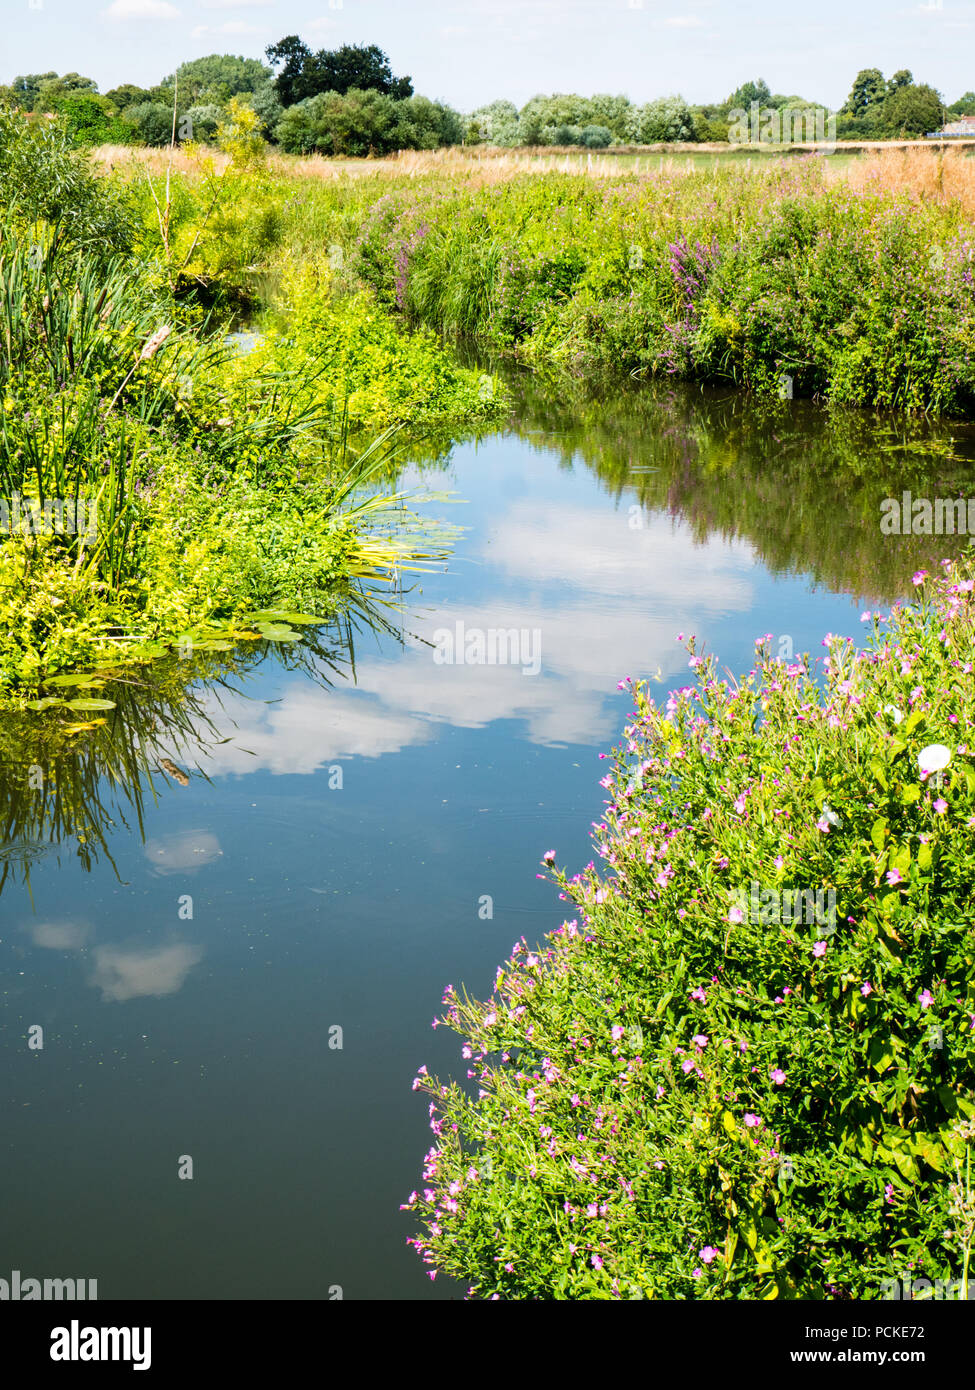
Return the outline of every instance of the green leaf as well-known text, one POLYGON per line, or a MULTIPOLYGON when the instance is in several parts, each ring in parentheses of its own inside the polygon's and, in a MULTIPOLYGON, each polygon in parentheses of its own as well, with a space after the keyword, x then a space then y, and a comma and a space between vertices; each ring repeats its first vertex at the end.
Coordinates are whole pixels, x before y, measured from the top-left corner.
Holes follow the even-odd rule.
POLYGON ((320 625, 328 620, 323 618, 284 609, 266 609, 250 612, 242 615, 242 620, 257 625, 263 622, 280 622, 301 625, 320 625))
POLYGON ((285 624, 261 621, 254 624, 263 637, 269 640, 280 642, 287 642, 300 640, 301 634, 285 624))
POLYGON ((886 773, 886 769, 881 761, 877 758, 870 759, 869 768, 875 780, 884 791, 888 790, 888 782, 886 773))
POLYGON ((116 703, 110 700, 93 698, 89 699, 83 698, 77 698, 66 702, 68 709, 84 711, 107 710, 116 708, 116 703))
POLYGON ((901 788, 900 799, 903 805, 907 805, 919 802, 921 794, 920 787, 915 783, 908 783, 901 788))
POLYGON ((88 687, 102 685, 104 681, 96 676, 89 674, 81 674, 77 675, 64 675, 52 677, 44 681, 45 688, 54 687, 84 686, 88 687))
POLYGON ((871 839, 877 850, 882 851, 888 830, 888 824, 886 820, 882 818, 878 818, 874 823, 871 829, 871 839))
POLYGON ((868 1055, 871 1064, 875 1071, 882 1073, 895 1063, 896 1057, 894 1050, 889 1040, 874 1039, 870 1047, 868 1055))
POLYGON ((932 850, 929 843, 924 843, 919 846, 917 856, 917 863, 918 869, 925 872, 931 869, 932 861, 932 850))
POLYGON ((35 711, 40 712, 55 706, 63 706, 65 702, 59 697, 52 696, 32 701, 27 703, 27 708, 35 711))
POLYGON ((911 865, 911 853, 909 845, 902 845, 895 848, 892 852, 890 858, 891 865, 899 871, 902 876, 906 877, 911 865))

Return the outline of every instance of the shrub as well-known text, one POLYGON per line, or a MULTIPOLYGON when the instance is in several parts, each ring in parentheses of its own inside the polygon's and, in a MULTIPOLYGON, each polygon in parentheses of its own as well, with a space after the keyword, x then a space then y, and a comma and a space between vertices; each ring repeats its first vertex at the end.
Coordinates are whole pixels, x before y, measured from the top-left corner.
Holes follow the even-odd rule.
POLYGON ((948 1280, 967 1270, 974 1196, 965 1177, 975 1124, 975 1034, 973 677, 974 567, 966 560, 933 579, 917 573, 918 603, 873 615, 867 649, 828 635, 821 682, 808 657, 787 665, 771 657, 768 639, 757 639, 756 669, 737 682, 718 680, 714 661, 688 647, 696 681, 656 708, 643 683, 632 686, 635 707, 604 783, 610 801, 593 837, 606 871, 554 876, 575 914, 540 949, 518 942, 486 1004, 447 989, 444 1022, 463 1036, 476 1092, 420 1074, 414 1086, 429 1091, 434 1145, 426 1159, 423 1190, 407 1203, 425 1222, 416 1243, 429 1264, 468 1282, 477 1296, 520 1298, 874 1298, 907 1269, 948 1280))
POLYGON ((612 141, 612 133, 607 127, 596 125, 587 125, 581 132, 583 144, 590 148, 604 148, 610 145, 612 141))

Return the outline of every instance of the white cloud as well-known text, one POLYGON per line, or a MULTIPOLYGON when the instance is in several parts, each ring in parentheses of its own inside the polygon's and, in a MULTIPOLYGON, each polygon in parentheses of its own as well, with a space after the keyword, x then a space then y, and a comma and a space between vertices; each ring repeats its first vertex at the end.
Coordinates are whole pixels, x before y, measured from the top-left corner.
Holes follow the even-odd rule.
POLYGON ((152 19, 173 20, 181 17, 181 11, 166 0, 113 0, 112 4, 100 13, 103 18, 118 22, 133 20, 152 19))
POLYGON ((662 21, 667 27, 678 28, 700 28, 705 27, 705 22, 697 16, 692 15, 686 16, 669 17, 662 21))
POLYGON ((190 830, 152 839, 145 843, 144 853, 159 873, 192 872, 215 860, 223 853, 216 836, 204 830, 190 830))
POLYGON ((330 17, 318 17, 302 27, 314 34, 321 33, 333 30, 338 27, 338 21, 330 17))
MULTIPOLYGON (((409 613, 405 626, 415 637, 398 657, 358 660, 356 688, 321 689, 303 682, 287 685, 280 700, 270 705, 214 691, 206 713, 227 742, 208 749, 166 749, 176 762, 197 763, 209 776, 242 775, 260 769, 277 774, 307 774, 352 757, 379 757, 432 741, 441 722, 456 728, 480 728, 500 720, 520 720, 530 741, 545 745, 605 741, 616 734, 620 711, 614 699, 617 679, 660 671, 675 684, 690 684, 686 653, 674 638, 680 627, 706 640, 729 614, 748 611, 753 602, 754 551, 747 543, 714 536, 702 545, 690 545, 688 527, 662 514, 644 515, 641 529, 630 529, 628 509, 596 516, 580 506, 547 505, 527 499, 514 503, 475 558, 494 569, 512 594, 487 604, 456 603, 409 613), (460 621, 466 630, 513 629, 540 634, 540 672, 524 674, 521 665, 437 664, 430 643, 438 627, 452 629, 460 621)), ((158 868, 171 864, 172 849, 151 856, 158 868)), ((530 666, 534 639, 530 637, 523 655, 530 666)))
POLYGON ((175 943, 168 946, 151 948, 108 945, 96 948, 93 954, 95 967, 90 982, 101 989, 103 1000, 123 1001, 142 996, 163 996, 175 993, 183 984, 190 970, 203 956, 203 948, 187 943, 175 943))
POLYGON ((64 921, 35 924, 28 929, 35 945, 39 947, 64 951, 81 949, 90 935, 91 929, 89 925, 79 922, 64 921))
POLYGON ((250 7, 256 8, 261 7, 269 7, 274 0, 198 0, 203 9, 240 9, 250 7))

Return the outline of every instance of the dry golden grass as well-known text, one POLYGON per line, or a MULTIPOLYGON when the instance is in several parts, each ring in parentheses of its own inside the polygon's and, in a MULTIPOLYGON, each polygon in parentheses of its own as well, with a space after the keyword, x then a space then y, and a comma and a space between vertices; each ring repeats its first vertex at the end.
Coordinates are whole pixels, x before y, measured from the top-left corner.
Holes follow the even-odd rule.
MULTIPOLYGON (((559 172, 579 173, 599 178, 617 177, 620 173, 680 173, 697 167, 687 155, 682 158, 669 153, 650 154, 622 163, 619 156, 579 150, 540 153, 505 150, 452 148, 430 151, 405 151, 380 159, 337 159, 316 155, 301 157, 275 153, 268 155, 267 166, 271 172, 287 176, 322 179, 444 176, 478 186, 497 183, 520 175, 559 172)), ((137 148, 105 144, 91 151, 92 162, 103 172, 143 169, 154 176, 164 176, 169 169, 189 176, 200 172, 199 160, 179 147, 170 155, 168 148, 137 148)), ((227 166, 228 156, 206 149, 205 154, 219 174, 227 166)), ((701 146, 694 153, 705 152, 701 146)))
MULTIPOLYGON (((528 151, 485 148, 406 151, 380 159, 336 159, 316 155, 304 157, 269 153, 267 169, 280 176, 325 180, 445 177, 473 188, 492 185, 526 174, 577 173, 596 178, 612 178, 624 175, 676 177, 731 164, 719 147, 694 146, 677 151, 672 147, 634 156, 585 151, 528 151)), ((882 146, 864 150, 842 160, 824 160, 822 168, 829 177, 847 181, 856 190, 902 192, 919 201, 951 202, 956 199, 968 215, 975 216, 975 156, 965 149, 918 144, 893 148, 882 146)), ((200 159, 178 147, 171 155, 167 148, 140 148, 106 145, 94 150, 91 157, 100 170, 144 170, 157 177, 169 170, 192 176, 200 172, 200 159)), ((734 167, 766 169, 776 156, 758 152, 746 163, 734 158, 734 167)), ((229 157, 208 148, 202 152, 218 173, 226 167, 229 157)))
POLYGON ((842 176, 855 188, 867 191, 884 191, 905 193, 919 201, 945 203, 957 201, 968 215, 975 216, 975 158, 962 149, 928 148, 887 149, 871 153, 849 163, 842 176))

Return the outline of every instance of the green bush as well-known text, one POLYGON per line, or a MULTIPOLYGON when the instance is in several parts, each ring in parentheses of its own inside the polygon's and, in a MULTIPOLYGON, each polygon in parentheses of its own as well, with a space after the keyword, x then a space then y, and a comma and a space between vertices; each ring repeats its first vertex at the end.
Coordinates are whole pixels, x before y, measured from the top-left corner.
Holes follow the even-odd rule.
POLYGON ((867 617, 873 632, 866 650, 829 635, 821 681, 808 657, 786 665, 758 638, 755 671, 730 683, 688 643, 695 681, 657 708, 642 683, 631 687, 636 704, 604 783, 610 801, 593 837, 606 871, 554 876, 575 914, 538 949, 518 942, 487 1004, 447 989, 445 1023, 462 1035, 475 1090, 420 1074, 414 1086, 429 1091, 433 1142, 420 1191, 407 1203, 425 1222, 417 1243, 429 1265, 468 1282, 474 1295, 498 1298, 879 1298, 888 1278, 966 1276, 975 1216, 968 1166, 975 1111, 975 877, 974 612, 972 564, 945 565, 942 576, 915 575, 918 603, 867 617))

